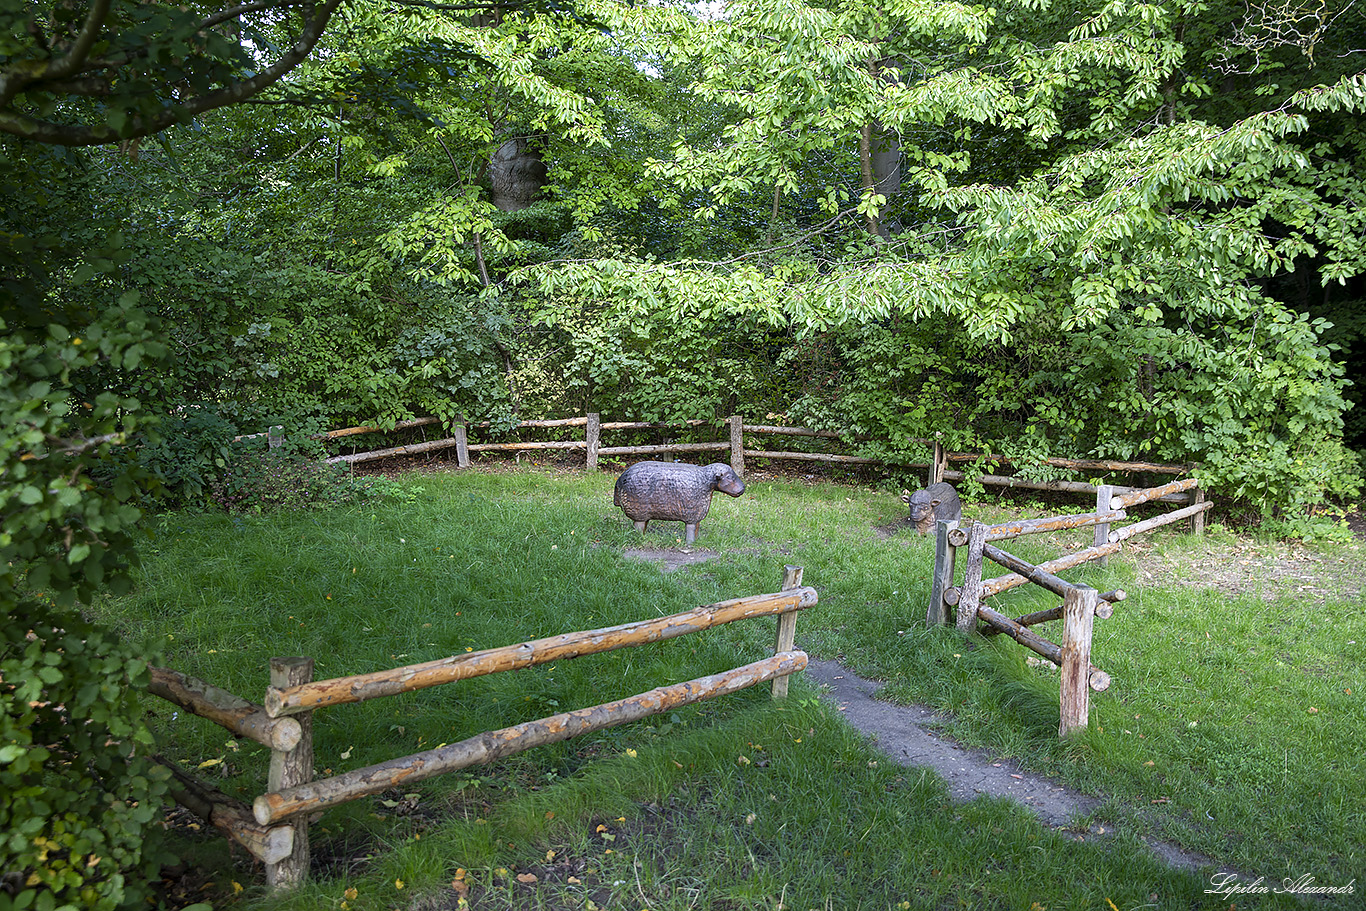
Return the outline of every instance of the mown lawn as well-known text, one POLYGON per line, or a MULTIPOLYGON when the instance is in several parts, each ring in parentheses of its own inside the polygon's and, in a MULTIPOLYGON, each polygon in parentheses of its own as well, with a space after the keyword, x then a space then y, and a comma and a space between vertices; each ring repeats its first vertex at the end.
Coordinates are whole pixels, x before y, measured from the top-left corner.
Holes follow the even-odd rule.
MULTIPOLYGON (((1131 594, 1096 631, 1093 658, 1116 682, 1092 700, 1090 731, 1063 744, 1057 737, 1057 672, 1026 664, 1027 651, 1002 637, 967 644, 953 632, 923 629, 934 547, 904 531, 878 534, 905 514, 895 495, 859 486, 752 480, 743 498, 717 497, 696 543, 717 558, 669 573, 622 553, 630 547, 682 548, 682 526, 664 522, 642 538, 611 504, 612 475, 527 469, 406 476, 407 496, 378 505, 262 515, 167 515, 150 523, 138 589, 96 610, 173 667, 260 702, 271 655, 314 656, 319 678, 369 671, 570 631, 638 620, 778 587, 784 563, 801 564, 821 603, 799 617, 797 647, 887 682, 882 698, 926 703, 949 714, 945 732, 1107 799, 1091 820, 1120 834, 1100 839, 1050 830, 1007 801, 955 805, 932 773, 898 767, 846 726, 801 678, 787 701, 774 704, 763 687, 330 810, 313 826, 314 881, 288 898, 265 895, 259 867, 202 829, 176 828, 177 846, 201 871, 191 898, 227 908, 453 909, 457 908, 786 909, 1184 909, 1358 907, 1366 882, 1366 727, 1361 660, 1366 618, 1355 590, 1320 601, 1141 582, 1131 556, 1066 577, 1131 594), (1166 869, 1137 841, 1154 834, 1278 887, 1285 877, 1356 888, 1355 896, 1310 902, 1287 895, 1212 895, 1209 877, 1166 869)), ((773 620, 747 621, 676 640, 319 712, 314 721, 319 774, 353 769, 505 726, 730 668, 762 657, 772 646, 773 620)), ((264 789, 266 750, 162 703, 153 706, 164 753, 247 801, 264 789)), ((1237 540, 1217 526, 1206 541, 1160 532, 1156 542, 1172 562, 1229 550, 1237 540)), ((1013 541, 1011 552, 1040 561, 1084 540, 1082 532, 1013 541)), ((1017 591, 996 600, 1012 615, 1052 605, 1042 592, 1017 591)), ((1007 512, 986 503, 966 503, 965 513, 994 521, 1007 512)), ((1342 549, 1323 558, 1359 560, 1359 552, 1342 549)))

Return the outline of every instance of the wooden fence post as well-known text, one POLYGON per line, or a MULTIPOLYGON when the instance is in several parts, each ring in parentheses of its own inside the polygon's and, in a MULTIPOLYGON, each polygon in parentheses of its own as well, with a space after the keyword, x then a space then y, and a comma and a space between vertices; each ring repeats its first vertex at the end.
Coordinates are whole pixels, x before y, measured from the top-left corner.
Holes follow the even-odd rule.
POLYGON ((469 454, 467 432, 467 424, 463 415, 458 415, 454 427, 454 437, 456 442, 457 462, 458 468, 468 468, 471 464, 469 454))
POLYGON ((1088 724, 1091 659, 1091 645, 1094 616, 1099 594, 1090 586, 1078 586, 1067 590, 1063 607, 1064 630, 1061 649, 1060 716, 1059 736, 1064 737, 1077 730, 1086 728, 1088 724))
MULTIPOLYGON (((1096 513, 1112 511, 1111 502, 1113 495, 1113 485, 1098 485, 1096 489, 1096 513)), ((1094 546, 1099 546, 1109 542, 1110 526, 1108 522, 1094 526, 1094 546)), ((1108 556, 1101 556, 1095 561, 1096 565, 1104 567, 1108 564, 1108 556)))
POLYGON ((936 543, 934 572, 930 600, 926 620, 927 627, 936 627, 948 625, 948 606, 944 599, 944 594, 953 584, 957 549, 950 541, 950 533, 958 527, 959 521, 939 520, 936 525, 936 543))
MULTIPOLYGON (((272 750, 268 778, 268 791, 273 792, 308 783, 313 774, 312 712, 306 712, 295 716, 300 723, 302 735, 297 745, 289 751, 272 750)), ((293 848, 289 856, 275 863, 266 865, 266 881, 269 888, 276 892, 300 886, 307 878, 310 862, 308 818, 302 818, 295 822, 293 848)), ((312 682, 314 663, 312 658, 300 657, 279 657, 270 659, 271 687, 282 688, 312 682)))
MULTIPOLYGON (((1191 529, 1193 535, 1204 535, 1206 511, 1202 510, 1195 513, 1191 518, 1191 529)), ((1196 487, 1191 491, 1193 504, 1205 503, 1206 498, 1204 487, 1196 487)))
MULTIPOLYGON (((775 655, 794 649, 797 612, 791 611, 778 616, 775 642, 775 655)), ((785 565, 781 591, 789 591, 802 587, 803 567, 795 565, 785 565)), ((788 676, 774 678, 772 685, 772 699, 785 699, 788 694, 788 676)))
POLYGON ((982 595, 982 575, 986 538, 989 526, 984 523, 978 522, 969 530, 967 560, 965 567, 965 577, 957 607, 956 626, 960 633, 967 634, 973 632, 977 622, 977 610, 981 603, 982 595))
POLYGON ((741 415, 732 415, 729 419, 731 454, 731 466, 736 475, 743 478, 745 469, 743 445, 743 427, 741 415))
POLYGON ((587 416, 586 435, 586 470, 595 471, 597 467, 601 433, 601 418, 600 413, 589 412, 587 416))
POLYGON ((947 459, 943 444, 936 439, 933 444, 933 452, 927 486, 943 481, 947 459))

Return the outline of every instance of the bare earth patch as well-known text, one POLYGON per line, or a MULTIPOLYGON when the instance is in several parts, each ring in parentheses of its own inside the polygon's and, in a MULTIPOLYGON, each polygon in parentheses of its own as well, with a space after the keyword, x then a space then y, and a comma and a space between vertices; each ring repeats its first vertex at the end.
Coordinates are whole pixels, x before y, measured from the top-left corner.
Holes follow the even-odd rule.
POLYGON ((1135 566, 1138 586, 1169 589, 1183 587, 1216 589, 1230 596, 1258 596, 1272 601, 1286 596, 1317 604, 1330 600, 1356 600, 1366 592, 1366 570, 1359 543, 1336 549, 1336 553, 1323 553, 1293 542, 1276 541, 1262 542, 1226 534, 1208 536, 1203 543, 1178 547, 1159 542, 1130 540, 1121 555, 1135 566))
POLYGON ((673 572, 683 567, 709 561, 719 556, 718 552, 701 548, 690 548, 678 549, 646 547, 642 548, 626 548, 622 554, 629 559, 658 563, 663 573, 673 572))

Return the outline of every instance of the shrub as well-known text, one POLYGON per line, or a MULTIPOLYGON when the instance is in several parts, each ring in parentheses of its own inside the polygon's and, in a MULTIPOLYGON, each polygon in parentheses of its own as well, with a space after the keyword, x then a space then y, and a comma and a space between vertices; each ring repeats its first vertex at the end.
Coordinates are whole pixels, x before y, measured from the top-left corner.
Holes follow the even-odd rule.
POLYGON ((85 620, 77 611, 26 598, 6 610, 0 644, 0 785, 0 909, 87 909, 97 911, 142 904, 162 864, 173 861, 163 846, 159 816, 167 791, 167 772, 150 758, 152 737, 143 721, 137 694, 146 686, 148 663, 139 650, 85 620))

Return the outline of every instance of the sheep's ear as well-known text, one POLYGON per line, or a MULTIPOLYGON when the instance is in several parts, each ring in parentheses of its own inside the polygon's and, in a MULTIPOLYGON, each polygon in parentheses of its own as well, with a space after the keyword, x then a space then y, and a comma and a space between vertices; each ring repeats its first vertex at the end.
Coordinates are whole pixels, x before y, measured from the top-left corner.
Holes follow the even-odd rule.
POLYGON ((937 498, 932 500, 930 505, 933 507, 940 505, 941 500, 937 498))

